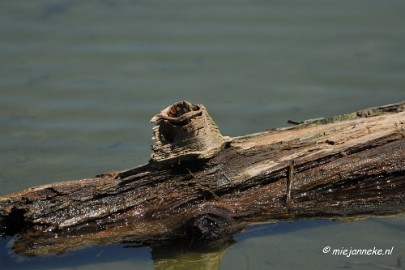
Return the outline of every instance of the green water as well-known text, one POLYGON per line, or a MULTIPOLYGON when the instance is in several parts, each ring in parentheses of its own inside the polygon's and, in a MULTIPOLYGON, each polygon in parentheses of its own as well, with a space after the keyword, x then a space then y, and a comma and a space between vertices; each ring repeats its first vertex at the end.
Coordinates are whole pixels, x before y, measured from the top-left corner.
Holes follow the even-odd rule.
MULTIPOLYGON (((90 177, 102 172, 127 168, 148 162, 152 134, 149 118, 171 103, 183 99, 205 104, 224 135, 237 136, 286 125, 287 119, 300 120, 354 111, 358 109, 405 100, 405 2, 397 0, 381 1, 320 1, 258 1, 81 1, 20 0, 0 2, 0 196, 31 186, 57 181, 90 177)), ((382 265, 394 267, 405 258, 405 225, 403 217, 350 223, 340 223, 315 221, 271 225, 250 230, 236 237, 236 243, 224 251, 221 269, 331 269, 345 267, 356 269, 381 269, 382 265), (383 248, 394 246, 393 256, 358 256, 349 258, 322 254, 322 248, 327 245, 334 247, 383 248)), ((9 255, 6 246, 9 239, 1 240, 0 269, 109 269, 153 269, 154 263, 149 249, 125 249, 120 245, 89 248, 72 252, 66 255, 27 259, 9 255)))

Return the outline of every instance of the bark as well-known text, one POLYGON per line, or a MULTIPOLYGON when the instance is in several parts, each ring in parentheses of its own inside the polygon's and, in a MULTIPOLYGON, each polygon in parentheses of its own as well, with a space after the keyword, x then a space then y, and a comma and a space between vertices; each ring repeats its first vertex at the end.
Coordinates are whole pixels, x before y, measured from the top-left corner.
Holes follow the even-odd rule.
POLYGON ((313 218, 341 219, 350 220, 375 216, 402 214, 405 208, 405 102, 373 108, 325 119, 308 120, 292 127, 280 128, 246 136, 231 138, 222 136, 203 106, 179 101, 151 119, 159 121, 154 129, 155 141, 155 153, 149 163, 132 169, 101 174, 93 178, 50 184, 31 188, 0 198, 0 234, 5 235, 19 234, 13 245, 14 251, 19 254, 33 256, 55 253, 62 253, 72 248, 93 244, 132 243, 139 245, 159 245, 180 239, 193 239, 193 243, 202 242, 216 246, 223 241, 227 242, 234 233, 253 223, 313 218), (202 139, 189 139, 187 134, 194 136, 202 135, 202 139), (172 149, 175 154, 171 156, 167 149, 172 149), (200 127, 201 123, 210 123, 205 127, 200 127), (217 138, 210 141, 210 134, 217 138))

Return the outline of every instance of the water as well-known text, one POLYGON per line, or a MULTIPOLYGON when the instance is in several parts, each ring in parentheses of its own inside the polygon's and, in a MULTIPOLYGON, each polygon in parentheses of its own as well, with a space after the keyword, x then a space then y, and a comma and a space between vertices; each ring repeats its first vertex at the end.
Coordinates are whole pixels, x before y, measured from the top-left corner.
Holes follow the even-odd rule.
MULTIPOLYGON (((234 136, 247 134, 285 125, 288 119, 299 120, 334 115, 372 106, 405 101, 405 2, 397 0, 383 1, 224 1, 74 1, 20 0, 0 3, 0 171, 0 196, 32 186, 56 181, 85 178, 102 172, 128 168, 147 162, 150 152, 151 125, 147 121, 161 109, 178 100, 186 99, 206 106, 224 134, 234 136)), ((404 222, 402 217, 350 223, 318 222, 314 221, 268 226, 260 229, 259 237, 255 237, 257 231, 253 230, 236 237, 237 242, 224 251, 221 269, 288 269, 321 266, 326 268, 351 267, 358 269, 377 266, 363 265, 362 261, 395 266, 399 256, 405 257, 404 222), (357 245, 361 248, 395 246, 393 256, 348 258, 323 255, 321 250, 326 245, 350 248, 357 245)), ((95 247, 76 251, 63 256, 25 259, 7 255, 6 240, 2 240, 1 262, 6 268, 69 269, 110 269, 115 266, 124 269, 153 269, 153 262, 149 249, 124 249, 120 246, 95 247)))

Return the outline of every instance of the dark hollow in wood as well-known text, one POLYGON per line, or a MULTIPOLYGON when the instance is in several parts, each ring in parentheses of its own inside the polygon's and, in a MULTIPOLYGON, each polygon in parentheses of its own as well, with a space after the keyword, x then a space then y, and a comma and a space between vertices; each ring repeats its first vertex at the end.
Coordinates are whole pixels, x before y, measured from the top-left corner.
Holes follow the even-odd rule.
MULTIPOLYGON (((131 243, 142 245, 157 245, 179 239, 191 239, 195 242, 213 243, 226 239, 252 223, 314 218, 349 220, 378 216, 402 214, 405 209, 405 103, 388 105, 324 119, 307 120, 296 126, 276 129, 246 136, 226 139, 214 154, 209 156, 185 155, 173 162, 162 160, 153 160, 149 163, 132 169, 101 174, 93 178, 55 183, 31 188, 0 198, 0 231, 2 235, 20 234, 13 244, 14 251, 20 255, 33 256, 55 253, 59 254, 73 248, 92 244, 131 243)), ((197 113, 203 106, 184 103, 192 108, 168 117, 185 117, 189 123, 202 116, 197 113)), ((173 121, 159 116, 160 121, 173 121)))

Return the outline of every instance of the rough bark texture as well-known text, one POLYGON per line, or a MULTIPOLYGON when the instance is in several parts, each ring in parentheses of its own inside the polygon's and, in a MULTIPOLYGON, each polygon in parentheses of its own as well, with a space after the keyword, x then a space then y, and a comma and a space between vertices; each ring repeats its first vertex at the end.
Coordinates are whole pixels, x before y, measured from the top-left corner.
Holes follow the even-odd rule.
MULTIPOLYGON (((31 188, 0 198, 0 232, 4 235, 20 234, 12 247, 17 253, 32 256, 54 253, 62 253, 71 248, 92 244, 127 242, 150 245, 159 244, 177 239, 192 239, 211 243, 225 239, 252 223, 308 218, 355 219, 378 215, 391 215, 403 213, 405 208, 405 103, 398 103, 325 119, 309 120, 292 127, 275 129, 264 132, 236 138, 220 138, 221 146, 215 154, 182 156, 174 162, 153 160, 148 164, 132 169, 98 175, 94 178, 55 183, 31 188)), ((187 124, 179 125, 186 128, 195 121, 200 121, 202 116, 192 113, 194 109, 188 109, 173 117, 153 117, 162 125, 177 125, 179 117, 186 113, 187 124)))

